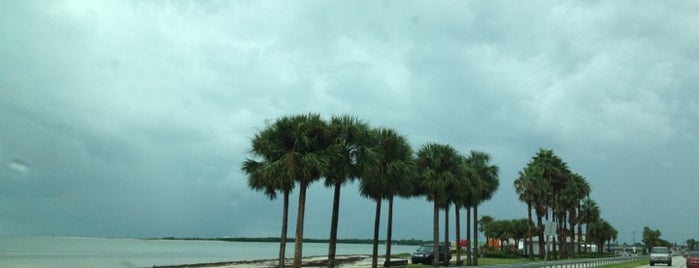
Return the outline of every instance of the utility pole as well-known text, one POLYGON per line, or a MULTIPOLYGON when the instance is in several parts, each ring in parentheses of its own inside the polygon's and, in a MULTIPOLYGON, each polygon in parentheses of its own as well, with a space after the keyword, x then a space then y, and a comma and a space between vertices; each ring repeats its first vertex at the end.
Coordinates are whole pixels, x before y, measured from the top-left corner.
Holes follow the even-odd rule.
POLYGON ((633 234, 633 252, 635 256, 636 253, 636 247, 635 236, 636 232, 634 229, 633 234))

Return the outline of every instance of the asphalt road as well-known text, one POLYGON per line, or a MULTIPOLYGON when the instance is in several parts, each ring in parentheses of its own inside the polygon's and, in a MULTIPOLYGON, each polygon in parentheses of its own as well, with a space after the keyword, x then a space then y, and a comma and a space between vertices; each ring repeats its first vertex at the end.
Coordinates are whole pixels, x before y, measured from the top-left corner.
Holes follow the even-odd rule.
MULTIPOLYGON (((668 266, 671 267, 676 267, 681 268, 686 267, 685 262, 685 258, 682 256, 675 256, 673 257, 672 266, 668 266)), ((660 268, 664 267, 668 267, 667 265, 663 264, 656 264, 656 265, 652 267, 661 267, 660 268)), ((651 267, 649 264, 646 264, 638 267, 648 268, 646 267, 651 267)))

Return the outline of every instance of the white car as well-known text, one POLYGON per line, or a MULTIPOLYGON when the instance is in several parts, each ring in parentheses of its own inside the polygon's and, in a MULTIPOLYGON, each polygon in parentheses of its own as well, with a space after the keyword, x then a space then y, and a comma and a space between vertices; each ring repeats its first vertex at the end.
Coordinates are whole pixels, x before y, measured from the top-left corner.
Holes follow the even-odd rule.
POLYGON ((650 254, 649 261, 650 266, 654 266, 657 263, 662 263, 666 264, 669 266, 673 265, 672 264, 672 254, 670 250, 666 247, 653 247, 651 250, 650 254))

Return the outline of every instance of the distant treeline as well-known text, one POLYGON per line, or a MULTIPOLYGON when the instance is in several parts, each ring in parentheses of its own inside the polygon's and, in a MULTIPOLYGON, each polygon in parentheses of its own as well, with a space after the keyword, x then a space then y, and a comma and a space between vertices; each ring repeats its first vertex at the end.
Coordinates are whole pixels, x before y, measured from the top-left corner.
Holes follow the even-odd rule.
MULTIPOLYGON (((280 242, 280 238, 276 237, 270 237, 250 238, 246 237, 204 238, 190 238, 168 237, 162 237, 160 238, 148 238, 145 240, 188 240, 211 241, 241 242, 280 242)), ((429 243, 429 241, 410 239, 406 240, 402 239, 400 240, 392 240, 392 245, 421 245, 425 243, 429 243)), ((338 239, 336 243, 351 244, 372 244, 374 239, 338 239)), ((307 238, 302 240, 305 243, 328 243, 329 239, 319 239, 307 238)), ((287 238, 287 241, 294 243, 294 238, 287 238)), ((385 240, 380 240, 381 245, 385 243, 385 240)))

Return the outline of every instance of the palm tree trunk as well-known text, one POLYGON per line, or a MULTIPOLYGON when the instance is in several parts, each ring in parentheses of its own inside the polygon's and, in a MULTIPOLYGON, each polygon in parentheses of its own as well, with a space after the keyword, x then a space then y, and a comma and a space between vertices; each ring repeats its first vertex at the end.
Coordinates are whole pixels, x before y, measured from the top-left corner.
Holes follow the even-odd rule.
POLYGON ((303 243, 302 245, 303 237, 304 218, 305 208, 305 200, 306 196, 307 184, 305 180, 301 180, 299 190, 299 198, 297 218, 296 228, 295 249, 293 268, 300 268, 302 260, 302 251, 303 243))
POLYGON ((433 251, 434 249, 433 266, 438 268, 439 264, 438 260, 439 254, 439 210, 438 199, 437 194, 433 194, 433 201, 434 205, 433 210, 433 251))
POLYGON ((561 260, 565 256, 566 244, 566 231, 564 226, 566 221, 565 217, 563 213, 560 213, 558 217, 558 259, 561 260))
POLYGON ((374 232, 374 237, 372 253, 372 268, 377 268, 378 266, 378 252, 379 230, 380 221, 381 203, 381 198, 377 198, 376 201, 375 221, 374 232))
POLYGON ((588 246, 589 240, 589 229, 590 221, 591 220, 587 219, 586 226, 585 236, 586 244, 586 252, 590 252, 591 250, 591 246, 588 246))
POLYGON ((545 255, 545 242, 544 238, 543 229, 542 216, 537 214, 537 234, 539 238, 538 245, 539 243, 539 259, 544 259, 545 255))
POLYGON ((393 196, 388 197, 388 214, 387 231, 386 248, 386 252, 385 261, 387 264, 390 263, 391 256, 391 252, 392 230, 392 225, 393 203, 393 196))
MULTIPOLYGON (((583 242, 582 235, 582 226, 583 222, 578 218, 577 220, 578 222, 577 229, 578 227, 577 232, 578 240, 577 238, 578 243, 577 246, 578 250, 577 250, 580 254, 583 242)), ((582 216, 580 201, 577 206, 578 208, 579 216, 582 216)))
POLYGON ((475 253, 473 257, 473 261, 472 265, 474 266, 478 266, 478 257, 480 253, 480 249, 478 247, 478 235, 479 237, 478 228, 478 217, 477 210, 478 212, 478 207, 477 203, 474 207, 473 212, 473 236, 475 251, 475 253))
MULTIPOLYGON (((449 206, 448 203, 445 209, 444 232, 444 240, 445 250, 449 249, 449 241, 448 237, 449 229, 449 206)), ((445 259, 446 266, 448 266, 448 260, 445 259)), ((444 252, 439 254, 443 254, 446 256, 447 252, 444 252)))
POLYGON ((285 262, 285 252, 287 235, 288 219, 289 197, 289 191, 285 191, 283 199, 283 208, 282 227, 280 240, 279 263, 279 268, 284 268, 285 262))
POLYGON ((570 248, 572 252, 568 253, 570 257, 575 258, 576 253, 575 248, 576 242, 575 226, 574 222, 576 221, 576 217, 577 217, 575 209, 574 209, 570 211, 569 222, 571 246, 570 248))
POLYGON ((459 205, 455 205, 455 230, 456 250, 456 265, 459 266, 461 265, 461 260, 460 231, 460 207, 459 205))
POLYGON ((532 213, 532 209, 531 202, 527 202, 528 208, 528 233, 529 243, 528 248, 529 248, 528 252, 528 256, 530 260, 534 260, 533 249, 533 228, 532 223, 533 225, 532 213))
POLYGON ((577 252, 580 253, 582 252, 582 246, 584 243, 583 239, 582 238, 582 222, 579 222, 577 226, 577 242, 578 240, 577 248, 578 248, 577 252))
POLYGON ((466 225, 467 235, 467 249, 468 247, 467 254, 467 266, 471 266, 472 264, 472 252, 473 246, 471 232, 471 208, 467 206, 467 217, 466 221, 467 227, 466 225))
POLYGON ((335 263, 337 237, 337 235, 339 216, 339 208, 341 189, 341 184, 335 181, 334 190, 334 195, 332 212, 331 221, 331 226, 329 242, 328 257, 327 268, 334 268, 336 264, 335 263))

